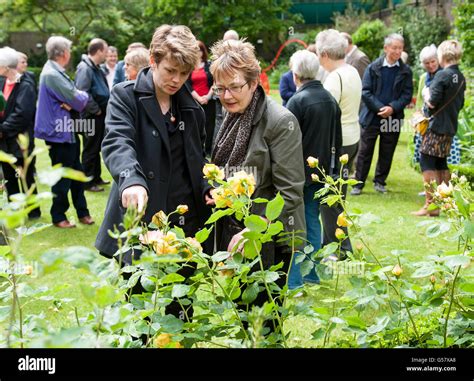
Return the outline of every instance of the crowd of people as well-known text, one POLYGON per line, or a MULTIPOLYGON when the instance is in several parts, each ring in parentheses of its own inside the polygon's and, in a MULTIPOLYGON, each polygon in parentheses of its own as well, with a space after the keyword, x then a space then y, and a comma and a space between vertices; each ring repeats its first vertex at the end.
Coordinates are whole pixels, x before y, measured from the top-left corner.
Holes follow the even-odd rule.
MULTIPOLYGON (((318 33, 314 44, 293 54, 289 70, 279 81, 283 106, 272 100, 264 86, 265 79, 253 46, 234 31, 229 31, 211 47, 212 62, 205 44, 197 39, 187 26, 162 25, 154 31, 149 49, 139 42, 130 43, 123 61, 118 61, 118 50, 99 37, 92 40, 76 69, 74 81, 65 72, 71 58, 71 41, 61 36, 50 37, 46 44, 47 60, 40 75, 38 90, 34 78, 26 69, 26 56, 7 47, 0 49, 0 103, 4 108, 0 114, 0 148, 16 157, 21 168, 23 156, 16 140, 20 133, 29 135, 31 153, 35 138, 45 140, 52 163, 84 171, 91 180, 86 184, 63 178, 51 189, 55 196, 50 211, 53 224, 60 229, 76 227, 66 218, 69 191, 80 223, 94 224, 87 206, 85 191, 101 192, 108 183, 101 175, 101 156, 113 179, 104 219, 96 240, 96 247, 104 256, 113 257, 118 245, 107 232, 120 224, 127 206, 133 205, 144 212, 143 222, 149 223, 157 211, 173 212, 180 203, 190 208, 184 220, 172 220, 189 235, 194 235, 204 224, 215 204, 209 184, 203 179, 202 168, 209 161, 223 168, 228 176, 244 168, 251 168, 256 180, 254 196, 272 199, 279 193, 285 202, 280 219, 287 231, 303 231, 314 252, 337 239, 335 233, 342 206, 320 204, 313 194, 324 185, 314 181, 305 159, 313 156, 328 175, 348 178, 355 167, 354 178, 359 181, 350 192, 354 197, 361 194, 368 176, 377 140, 379 149, 374 179, 375 191, 384 193, 404 118, 404 110, 412 100, 413 86, 412 70, 402 59, 405 39, 397 33, 385 37, 382 56, 372 62, 353 42, 349 34, 330 29, 318 33), (340 155, 348 155, 345 164, 339 162, 340 155)), ((419 56, 427 72, 420 80, 419 105, 430 118, 429 132, 420 138, 419 159, 425 181, 449 182, 447 160, 457 128, 457 116, 463 105, 465 80, 458 66, 462 53, 460 43, 450 39, 437 47, 426 47, 419 56)), ((320 283, 316 268, 302 278, 296 254, 290 262, 291 248, 271 241, 262 248, 262 256, 267 267, 284 260, 290 290, 300 288, 305 283, 320 283)), ((235 250, 246 230, 241 221, 228 216, 219 221, 215 238, 218 250, 235 250)), ((14 171, 2 162, 8 196, 20 192, 21 187, 14 171)), ((429 208, 431 194, 427 190, 425 206, 416 215, 435 215, 429 208)), ((345 227, 346 237, 341 244, 343 253, 353 250, 345 227)), ((33 164, 27 175, 27 186, 35 184, 33 164)), ((123 260, 128 264, 140 254, 131 252, 123 260)), ((254 213, 265 216, 260 204, 255 204, 254 213)), ((30 218, 40 217, 38 209, 30 212, 30 218)))

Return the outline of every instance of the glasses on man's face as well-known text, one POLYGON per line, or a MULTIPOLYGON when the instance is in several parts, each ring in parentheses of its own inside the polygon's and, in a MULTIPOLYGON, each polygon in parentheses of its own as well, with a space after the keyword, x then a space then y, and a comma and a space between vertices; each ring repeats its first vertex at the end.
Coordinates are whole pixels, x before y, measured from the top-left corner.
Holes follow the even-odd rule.
POLYGON ((228 87, 215 86, 213 87, 213 91, 216 96, 224 95, 226 90, 227 90, 232 94, 241 93, 244 86, 248 84, 248 81, 241 85, 235 85, 228 87))

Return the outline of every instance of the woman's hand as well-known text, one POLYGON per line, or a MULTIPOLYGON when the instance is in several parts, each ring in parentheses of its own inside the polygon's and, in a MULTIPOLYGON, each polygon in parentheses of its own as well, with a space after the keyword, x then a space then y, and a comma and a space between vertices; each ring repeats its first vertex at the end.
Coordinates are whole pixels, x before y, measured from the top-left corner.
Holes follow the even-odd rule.
POLYGON ((227 252, 232 252, 234 248, 238 243, 239 247, 235 250, 238 252, 243 253, 244 245, 244 244, 246 240, 242 235, 250 229, 246 228, 240 232, 234 235, 228 245, 227 252))
POLYGON ((206 205, 211 206, 215 206, 215 201, 212 197, 210 190, 204 195, 204 198, 206 205))

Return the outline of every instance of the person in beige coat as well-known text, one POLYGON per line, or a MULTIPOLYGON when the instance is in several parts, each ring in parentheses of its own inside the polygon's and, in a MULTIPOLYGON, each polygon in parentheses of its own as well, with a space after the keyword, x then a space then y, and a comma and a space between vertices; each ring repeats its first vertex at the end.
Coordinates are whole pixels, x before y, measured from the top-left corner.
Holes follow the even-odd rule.
POLYGON ((346 49, 346 53, 345 62, 352 66, 356 68, 359 74, 361 80, 362 80, 365 70, 371 62, 367 55, 364 53, 355 45, 353 43, 351 35, 345 32, 340 33, 347 41, 348 45, 346 49))

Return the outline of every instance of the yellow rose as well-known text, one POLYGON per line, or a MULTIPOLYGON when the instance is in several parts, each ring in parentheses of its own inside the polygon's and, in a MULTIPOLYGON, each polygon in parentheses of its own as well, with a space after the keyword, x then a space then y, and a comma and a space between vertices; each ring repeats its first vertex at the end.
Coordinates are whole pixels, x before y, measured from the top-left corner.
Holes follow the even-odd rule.
POLYGON ((254 192, 256 183, 253 174, 248 174, 244 171, 240 171, 235 173, 232 177, 227 180, 233 192, 237 195, 247 195, 249 198, 254 192))
POLYGON ((31 265, 27 265, 26 267, 25 265, 25 275, 31 275, 33 272, 33 267, 31 265))
POLYGON ((449 186, 444 183, 438 185, 437 190, 441 198, 446 198, 451 196, 454 190, 452 185, 450 181, 449 184, 449 186))
POLYGON ((311 174, 311 178, 313 182, 319 182, 319 176, 316 174, 311 174))
POLYGON ((364 247, 364 246, 361 242, 357 242, 355 246, 358 251, 362 251, 364 247))
POLYGON ((340 163, 344 165, 348 163, 349 159, 349 158, 348 154, 344 154, 342 155, 341 155, 339 159, 340 163))
POLYGON ((167 215, 162 211, 158 211, 152 218, 152 223, 156 225, 158 228, 162 228, 163 227, 167 224, 168 220, 167 215))
POLYGON ((156 337, 154 341, 155 347, 162 348, 166 347, 167 345, 171 343, 171 335, 167 333, 162 333, 156 337))
POLYGON ((191 237, 187 237, 185 240, 189 245, 190 246, 198 252, 202 252, 203 250, 203 249, 200 243, 196 239, 191 237))
POLYGON ((352 224, 347 218, 344 213, 340 213, 337 219, 337 225, 343 227, 347 227, 352 225, 352 224))
POLYGON ((214 164, 206 164, 203 168, 203 173, 205 178, 212 181, 219 180, 223 180, 225 176, 224 171, 214 164))
POLYGON ((178 205, 178 208, 177 206, 176 210, 178 213, 178 214, 182 215, 186 213, 189 209, 187 205, 178 205))
POLYGON ((164 236, 156 241, 155 243, 154 241, 153 247, 157 255, 177 254, 178 250, 175 244, 176 240, 176 236, 173 232, 168 232, 166 236, 164 236))
POLYGON ((397 278, 401 276, 403 272, 403 270, 399 264, 396 264, 392 270, 392 274, 396 276, 397 278))
POLYGON ((335 231, 335 236, 338 240, 342 240, 346 237, 344 231, 342 229, 338 228, 335 231))
POLYGON ((232 206, 232 193, 229 189, 225 189, 222 187, 217 187, 219 188, 212 189, 210 193, 211 193, 211 197, 214 199, 217 208, 230 207, 232 206))
POLYGON ((146 245, 155 243, 156 242, 163 237, 163 233, 159 230, 149 230, 151 231, 147 231, 145 235, 141 235, 140 234, 139 239, 142 243, 146 245))
POLYGON ((309 167, 311 168, 315 168, 317 167, 319 163, 318 159, 311 156, 307 158, 307 162, 309 167))

